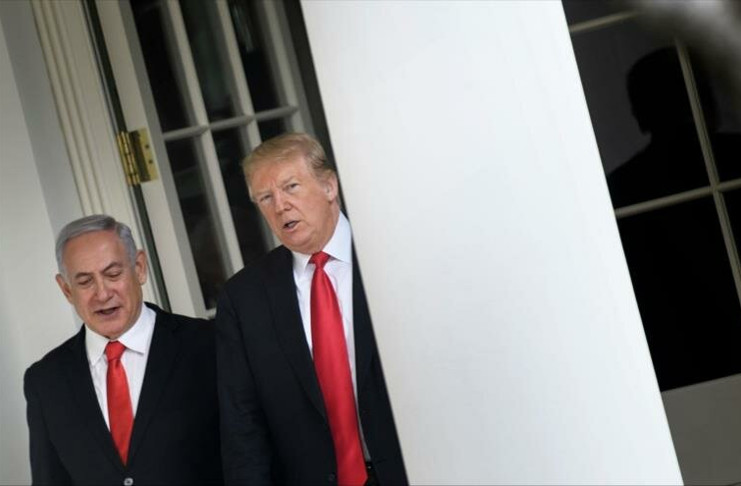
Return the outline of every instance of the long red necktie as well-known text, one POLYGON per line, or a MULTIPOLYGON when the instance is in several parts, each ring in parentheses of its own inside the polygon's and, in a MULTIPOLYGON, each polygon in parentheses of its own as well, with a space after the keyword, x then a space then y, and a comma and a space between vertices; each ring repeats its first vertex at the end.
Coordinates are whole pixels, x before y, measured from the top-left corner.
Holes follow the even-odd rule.
POLYGON ((338 484, 343 485, 363 485, 367 478, 365 463, 360 441, 355 402, 347 349, 342 319, 336 295, 329 278, 324 270, 324 266, 330 257, 326 253, 320 252, 311 256, 310 263, 316 264, 311 286, 311 320, 313 356, 316 371, 328 416, 337 462, 338 484))
POLYGON ((126 373, 121 361, 121 357, 126 347, 116 340, 107 344, 105 352, 108 361, 107 378, 107 394, 109 421, 110 429, 114 443, 124 464, 126 465, 133 422, 133 413, 126 373))

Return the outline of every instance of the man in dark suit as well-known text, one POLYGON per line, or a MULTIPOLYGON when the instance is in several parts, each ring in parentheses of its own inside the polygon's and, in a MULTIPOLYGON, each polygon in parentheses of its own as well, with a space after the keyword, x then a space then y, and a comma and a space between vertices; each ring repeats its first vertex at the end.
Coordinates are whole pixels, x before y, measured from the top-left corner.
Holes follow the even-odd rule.
POLYGON ((141 287, 147 279, 147 261, 143 251, 137 251, 129 227, 107 216, 95 215, 74 221, 63 228, 57 240, 58 285, 84 322, 80 331, 27 370, 24 381, 30 437, 30 458, 33 484, 147 485, 222 484, 218 416, 214 331, 211 323, 168 313, 152 305, 143 303, 141 287))
POLYGON ((350 226, 339 206, 337 177, 318 142, 306 134, 286 134, 263 143, 246 159, 244 169, 251 195, 282 245, 229 280, 220 299, 217 314, 217 354, 225 481, 229 484, 405 484, 407 480, 357 263, 353 255, 350 226))

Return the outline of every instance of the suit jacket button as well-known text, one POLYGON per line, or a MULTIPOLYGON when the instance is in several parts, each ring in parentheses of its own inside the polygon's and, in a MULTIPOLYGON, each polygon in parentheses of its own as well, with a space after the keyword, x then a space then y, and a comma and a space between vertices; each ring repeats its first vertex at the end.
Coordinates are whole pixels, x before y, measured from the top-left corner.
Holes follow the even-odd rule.
POLYGON ((330 473, 328 476, 328 482, 332 482, 332 483, 336 481, 336 475, 334 473, 330 473))
POLYGON ((126 477, 123 482, 123 486, 132 486, 134 485, 134 481, 133 478, 129 477, 126 477))

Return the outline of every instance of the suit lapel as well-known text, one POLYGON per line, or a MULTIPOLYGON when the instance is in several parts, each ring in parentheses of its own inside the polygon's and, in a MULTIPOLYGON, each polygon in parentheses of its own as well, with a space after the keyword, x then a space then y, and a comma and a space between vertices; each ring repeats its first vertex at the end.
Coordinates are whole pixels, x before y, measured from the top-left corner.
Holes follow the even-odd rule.
POLYGON ((168 315, 156 308, 157 315, 143 382, 133 428, 129 452, 129 463, 132 463, 145 434, 146 429, 155 413, 159 402, 180 350, 180 341, 174 333, 175 324, 168 315))
POLYGON ((284 352, 299 381, 317 410, 326 419, 326 411, 316 376, 313 361, 306 340, 297 299, 295 283, 293 276, 292 257, 291 252, 282 246, 276 253, 275 257, 267 267, 265 276, 266 284, 265 288, 268 294, 272 312, 274 313, 274 325, 284 352))
POLYGON ((375 348, 373 331, 363 285, 355 252, 353 247, 353 322, 355 341, 356 367, 357 393, 359 397, 362 390, 367 378, 375 348))
POLYGON ((78 406, 78 410, 86 427, 103 452, 119 471, 123 471, 123 465, 114 444, 98 401, 95 392, 85 348, 85 327, 83 326, 75 338, 70 344, 64 360, 61 365, 68 379, 78 406))

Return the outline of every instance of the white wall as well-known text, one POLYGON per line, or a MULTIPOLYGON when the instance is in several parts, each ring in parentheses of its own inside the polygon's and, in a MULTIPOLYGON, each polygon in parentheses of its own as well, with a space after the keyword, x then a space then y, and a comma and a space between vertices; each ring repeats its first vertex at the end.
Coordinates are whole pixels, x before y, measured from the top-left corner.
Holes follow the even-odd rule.
POLYGON ((348 205, 410 480, 419 484, 679 484, 681 478, 624 258, 560 2, 471 1, 346 2, 311 0, 302 4, 334 149, 348 205))
MULTIPOLYGON (((0 341, 2 348, 0 355, 0 484, 21 484, 30 482, 28 458, 28 444, 22 381, 24 370, 49 350, 73 334, 76 328, 73 312, 54 282, 55 267, 54 256, 54 229, 45 197, 18 86, 6 43, 6 16, 0 26, 0 341)), ((44 114, 29 112, 29 116, 38 118, 44 114)), ((65 211, 64 207, 55 207, 55 214, 65 211)), ((46 150, 36 145, 37 150, 46 150)), ((6 2, 20 4, 25 2, 6 2)))
POLYGON ((24 1, 0 2, 0 20, 3 25, 7 46, 29 136, 34 159, 52 226, 55 235, 69 221, 83 216, 80 200, 72 173, 71 166, 40 45, 30 2, 24 1))

